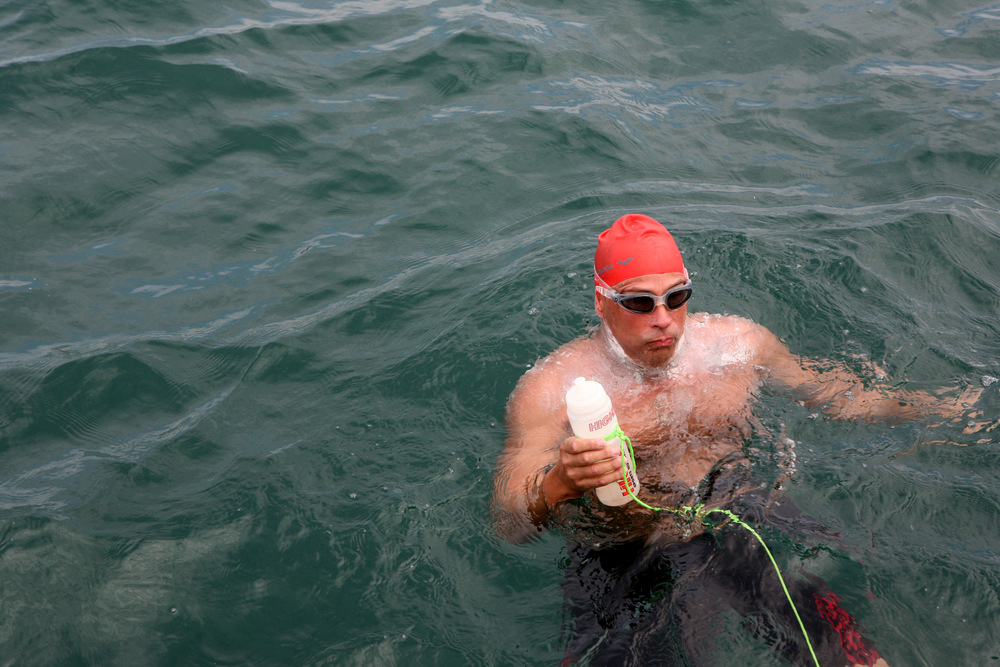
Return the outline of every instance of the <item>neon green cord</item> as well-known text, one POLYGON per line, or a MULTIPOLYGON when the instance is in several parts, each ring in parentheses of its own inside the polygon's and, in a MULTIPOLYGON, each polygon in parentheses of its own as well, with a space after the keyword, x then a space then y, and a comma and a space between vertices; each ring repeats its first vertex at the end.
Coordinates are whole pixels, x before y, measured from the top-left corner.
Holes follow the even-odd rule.
MULTIPOLYGON (((664 511, 687 516, 687 517, 700 520, 712 513, 720 513, 726 516, 750 532, 760 543, 771 562, 783 590, 801 630, 810 653, 816 666, 821 667, 813 647, 810 638, 785 582, 775 558, 762 537, 755 529, 730 510, 718 508, 706 510, 704 504, 693 506, 683 506, 676 508, 660 508, 649 505, 637 497, 631 484, 626 483, 626 488, 633 499, 641 506, 656 512, 664 511)), ((618 437, 621 443, 622 469, 623 478, 628 480, 625 458, 627 454, 632 465, 632 470, 636 469, 634 454, 630 438, 618 427, 615 432, 605 437, 606 441, 618 437)))

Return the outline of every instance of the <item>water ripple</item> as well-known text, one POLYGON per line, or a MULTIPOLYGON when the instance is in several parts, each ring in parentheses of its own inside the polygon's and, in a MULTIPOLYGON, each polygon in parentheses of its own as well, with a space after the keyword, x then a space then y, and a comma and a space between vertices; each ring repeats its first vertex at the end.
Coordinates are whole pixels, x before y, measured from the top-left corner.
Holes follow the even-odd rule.
MULTIPOLYGON (((194 41, 208 37, 236 35, 257 29, 272 30, 294 26, 334 23, 357 17, 380 15, 432 6, 441 0, 372 0, 341 2, 319 8, 311 8, 295 3, 270 0, 267 5, 278 12, 277 16, 266 18, 253 18, 246 16, 234 16, 229 22, 218 25, 199 27, 188 32, 158 36, 124 35, 109 36, 71 44, 60 48, 4 58, 0 56, 0 69, 15 64, 50 61, 83 51, 102 48, 128 48, 138 46, 151 46, 162 47, 194 41)), ((15 18, 7 20, 7 27, 18 26, 15 18)))
POLYGON ((615 79, 598 76, 579 76, 568 79, 549 81, 535 91, 547 100, 570 93, 569 99, 555 105, 550 102, 534 104, 534 108, 541 110, 557 110, 572 114, 579 114, 594 107, 617 116, 623 112, 628 112, 645 121, 670 118, 679 110, 698 111, 706 113, 714 110, 705 100, 678 91, 661 89, 658 85, 650 81, 624 78, 615 79), (553 95, 551 91, 564 91, 563 95, 553 95))
POLYGON ((954 85, 977 88, 984 84, 1000 82, 1000 67, 988 67, 956 62, 921 63, 905 62, 873 61, 854 67, 853 74, 892 77, 914 77, 926 79, 942 85, 954 85))

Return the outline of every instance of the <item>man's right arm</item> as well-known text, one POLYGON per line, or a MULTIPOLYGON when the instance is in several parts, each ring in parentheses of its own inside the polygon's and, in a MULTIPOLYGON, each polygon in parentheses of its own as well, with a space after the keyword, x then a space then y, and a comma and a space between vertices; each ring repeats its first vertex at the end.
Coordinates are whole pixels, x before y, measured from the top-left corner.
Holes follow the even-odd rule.
POLYGON ((505 448, 499 459, 494 477, 493 520, 495 529, 500 536, 517 544, 538 535, 545 527, 552 512, 564 501, 580 497, 588 490, 616 481, 622 472, 617 452, 602 440, 576 438, 570 435, 563 397, 565 393, 561 375, 536 367, 521 379, 507 406, 505 448))

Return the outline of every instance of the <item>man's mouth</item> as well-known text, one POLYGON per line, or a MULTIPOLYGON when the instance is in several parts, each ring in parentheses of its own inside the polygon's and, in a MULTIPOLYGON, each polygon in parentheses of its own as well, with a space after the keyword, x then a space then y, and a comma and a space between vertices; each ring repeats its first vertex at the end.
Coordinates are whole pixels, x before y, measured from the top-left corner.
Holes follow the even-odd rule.
POLYGON ((655 348, 661 348, 668 347, 672 346, 675 342, 676 338, 669 336, 653 340, 648 342, 646 345, 655 348))

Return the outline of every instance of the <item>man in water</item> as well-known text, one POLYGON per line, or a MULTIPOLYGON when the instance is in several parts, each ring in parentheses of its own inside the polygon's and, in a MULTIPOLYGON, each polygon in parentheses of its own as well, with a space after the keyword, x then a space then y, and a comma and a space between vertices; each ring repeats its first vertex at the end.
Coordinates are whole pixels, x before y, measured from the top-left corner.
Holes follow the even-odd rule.
MULTIPOLYGON (((595 257, 595 308, 602 325, 592 334, 570 342, 536 364, 520 380, 507 405, 507 438, 495 478, 494 519, 498 533, 518 543, 548 528, 561 528, 570 536, 570 563, 564 584, 573 624, 566 663, 585 659, 591 664, 673 664, 671 654, 682 654, 694 662, 713 661, 712 642, 719 639, 718 621, 728 613, 754 637, 796 664, 815 664, 773 569, 749 531, 731 525, 706 534, 706 525, 689 514, 650 510, 633 501, 618 509, 599 504, 592 490, 622 478, 619 448, 603 440, 572 437, 564 397, 576 377, 598 380, 609 394, 623 432, 631 438, 641 485, 639 499, 656 508, 704 507, 732 508, 738 516, 788 532, 823 532, 769 492, 776 484, 755 479, 743 445, 757 430, 752 403, 763 387, 776 387, 832 417, 899 420, 919 417, 933 399, 927 394, 868 389, 850 371, 803 364, 766 328, 741 317, 687 313, 692 284, 671 233, 650 217, 633 214, 622 217, 599 236, 595 257)), ((821 581, 808 577, 789 586, 817 654, 824 665, 885 665, 877 652, 821 581)))

